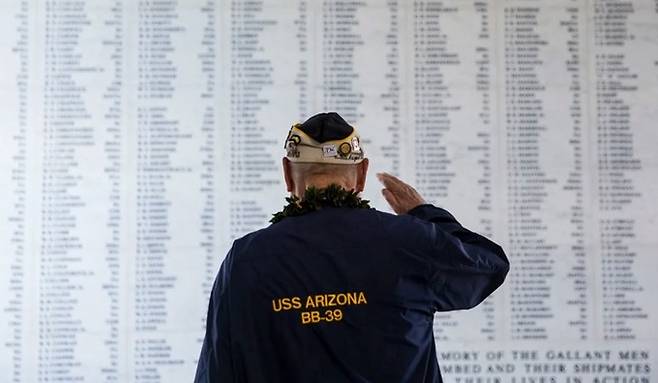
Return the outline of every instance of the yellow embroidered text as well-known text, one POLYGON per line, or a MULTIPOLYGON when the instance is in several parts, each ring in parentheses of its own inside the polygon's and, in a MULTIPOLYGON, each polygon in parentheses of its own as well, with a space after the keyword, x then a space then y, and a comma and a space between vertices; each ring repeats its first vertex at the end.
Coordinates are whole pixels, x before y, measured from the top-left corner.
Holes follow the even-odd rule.
POLYGON ((314 324, 324 322, 335 322, 343 320, 344 316, 342 308, 346 306, 357 305, 363 305, 368 303, 365 293, 361 291, 353 292, 330 293, 311 295, 302 297, 298 296, 276 298, 272 300, 272 308, 274 312, 282 312, 303 309, 300 313, 300 320, 301 324, 314 324))

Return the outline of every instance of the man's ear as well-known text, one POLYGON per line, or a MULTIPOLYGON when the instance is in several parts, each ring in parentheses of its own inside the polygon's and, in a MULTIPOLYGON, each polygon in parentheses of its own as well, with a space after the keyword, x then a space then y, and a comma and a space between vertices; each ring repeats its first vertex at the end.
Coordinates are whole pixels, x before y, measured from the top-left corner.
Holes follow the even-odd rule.
POLYGON ((365 186, 366 178, 369 164, 369 160, 365 157, 362 162, 358 164, 357 165, 357 177, 356 190, 357 192, 361 192, 364 190, 365 186))
POLYGON ((291 162, 288 158, 284 157, 282 159, 282 165, 284 174, 284 178, 286 183, 288 193, 289 192, 293 192, 294 188, 294 183, 292 175, 291 162))

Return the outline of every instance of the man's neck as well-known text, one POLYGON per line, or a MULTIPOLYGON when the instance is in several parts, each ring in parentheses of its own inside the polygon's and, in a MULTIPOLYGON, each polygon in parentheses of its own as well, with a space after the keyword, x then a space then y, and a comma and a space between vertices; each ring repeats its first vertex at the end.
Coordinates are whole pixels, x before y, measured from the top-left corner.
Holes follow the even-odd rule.
POLYGON ((350 191, 355 189, 355 185, 349 185, 349 182, 343 179, 320 178, 318 179, 313 179, 307 180, 303 185, 303 190, 301 187, 296 189, 294 194, 300 199, 304 196, 305 190, 309 187, 314 187, 319 189, 321 188, 325 188, 331 184, 335 184, 340 186, 346 190, 350 191))

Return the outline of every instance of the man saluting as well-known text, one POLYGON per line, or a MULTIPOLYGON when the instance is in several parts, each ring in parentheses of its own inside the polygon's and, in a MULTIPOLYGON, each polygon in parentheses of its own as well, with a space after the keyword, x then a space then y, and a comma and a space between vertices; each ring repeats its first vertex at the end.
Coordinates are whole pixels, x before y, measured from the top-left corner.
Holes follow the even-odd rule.
POLYGON ((286 155, 283 159, 285 182, 291 195, 282 211, 275 214, 269 227, 250 233, 234 242, 219 271, 210 297, 205 338, 197 367, 195 382, 441 382, 432 329, 434 312, 474 308, 501 285, 509 269, 509 263, 501 247, 488 239, 461 226, 447 210, 426 203, 413 187, 384 172, 377 175, 384 187, 382 193, 397 215, 376 210, 358 196, 365 186, 368 161, 356 130, 335 113, 322 113, 291 127, 285 142, 286 155))

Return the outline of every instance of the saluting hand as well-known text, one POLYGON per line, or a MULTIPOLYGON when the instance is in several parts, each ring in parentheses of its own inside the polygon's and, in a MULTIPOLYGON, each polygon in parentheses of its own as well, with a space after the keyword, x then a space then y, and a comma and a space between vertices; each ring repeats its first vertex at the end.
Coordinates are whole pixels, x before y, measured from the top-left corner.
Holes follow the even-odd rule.
POLYGON ((385 188, 381 190, 383 195, 391 207, 398 215, 405 214, 410 210, 419 205, 426 203, 420 194, 411 186, 390 174, 384 172, 382 173, 376 173, 378 178, 385 188))

